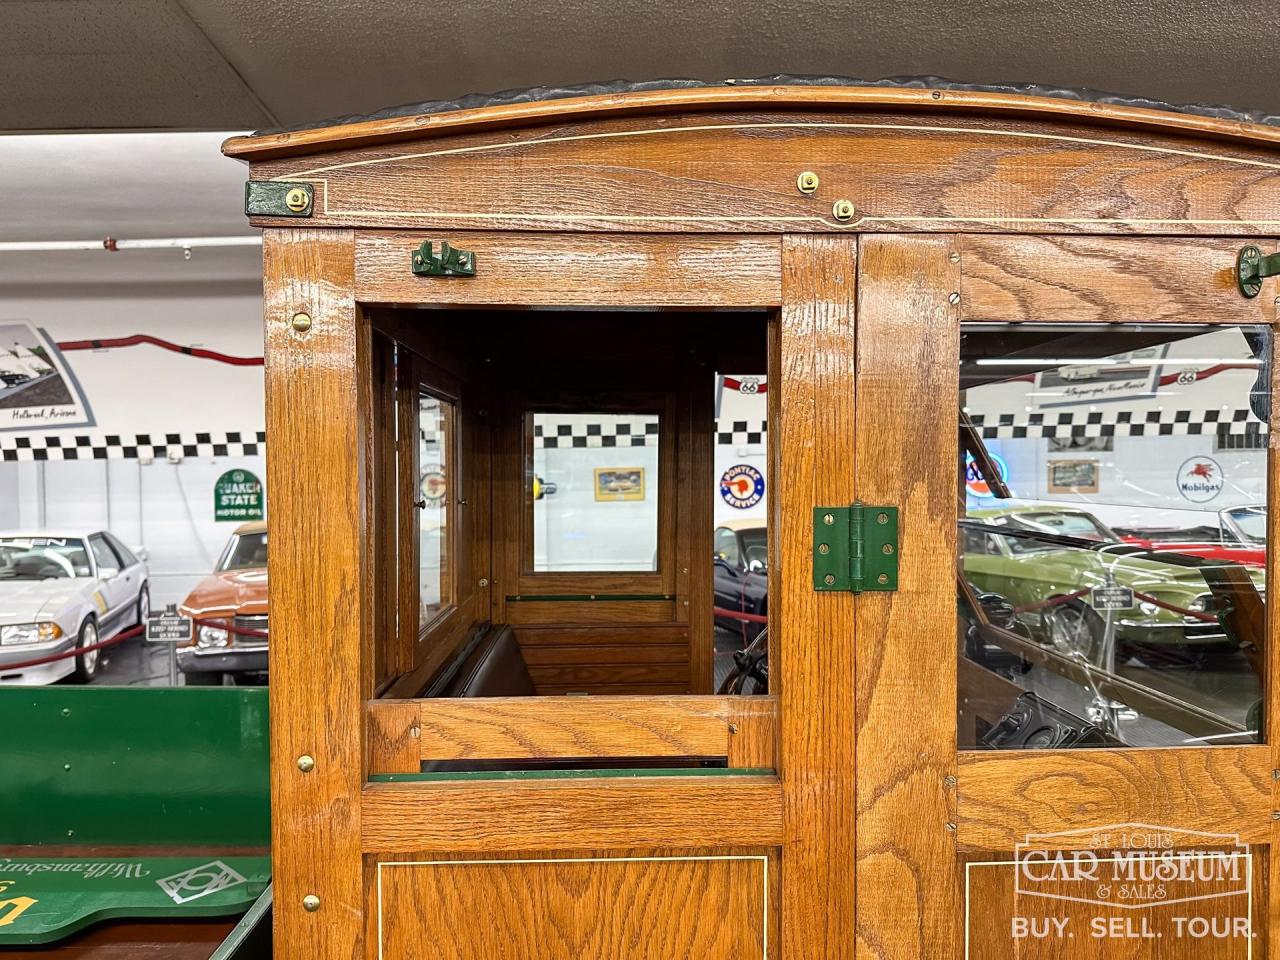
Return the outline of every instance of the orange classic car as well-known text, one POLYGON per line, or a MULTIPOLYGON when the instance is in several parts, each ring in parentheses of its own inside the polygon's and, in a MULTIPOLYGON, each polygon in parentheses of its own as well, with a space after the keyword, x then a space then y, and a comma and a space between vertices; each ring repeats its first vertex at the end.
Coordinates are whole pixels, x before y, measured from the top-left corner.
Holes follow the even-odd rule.
POLYGON ((242 524, 235 530, 212 573, 197 584, 179 608, 179 612, 194 620, 192 641, 177 648, 178 667, 184 672, 186 685, 218 686, 229 680, 242 683, 265 683, 268 662, 267 658, 268 608, 267 533, 265 521, 242 524))

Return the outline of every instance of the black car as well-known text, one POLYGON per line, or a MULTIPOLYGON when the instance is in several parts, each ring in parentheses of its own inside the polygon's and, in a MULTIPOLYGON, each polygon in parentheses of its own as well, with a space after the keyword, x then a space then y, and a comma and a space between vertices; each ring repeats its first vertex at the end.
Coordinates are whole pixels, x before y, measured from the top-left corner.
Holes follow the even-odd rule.
MULTIPOLYGON (((714 600, 717 610, 739 612, 754 616, 767 617, 768 580, 767 575, 768 554, 766 526, 759 520, 726 521, 715 529, 713 542, 714 556, 714 600)), ((742 637, 744 645, 754 639, 764 627, 764 622, 744 621, 717 612, 715 624, 742 637)))

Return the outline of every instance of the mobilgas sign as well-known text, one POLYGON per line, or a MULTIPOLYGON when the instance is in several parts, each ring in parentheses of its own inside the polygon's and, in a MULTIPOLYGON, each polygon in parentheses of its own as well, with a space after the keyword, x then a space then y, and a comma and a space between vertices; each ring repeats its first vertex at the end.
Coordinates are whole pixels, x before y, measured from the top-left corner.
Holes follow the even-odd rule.
POLYGON ((219 477, 214 488, 214 521, 242 521, 260 520, 264 518, 264 501, 262 484, 256 475, 246 470, 238 469, 225 472, 219 477))

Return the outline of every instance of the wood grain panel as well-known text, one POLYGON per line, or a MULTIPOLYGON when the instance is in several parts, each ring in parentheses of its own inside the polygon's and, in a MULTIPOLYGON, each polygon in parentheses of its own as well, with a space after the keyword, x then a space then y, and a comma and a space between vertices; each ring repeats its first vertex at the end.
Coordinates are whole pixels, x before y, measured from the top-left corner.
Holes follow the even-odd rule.
POLYGON ((609 697, 555 699, 527 698, 488 698, 480 700, 426 700, 415 703, 421 724, 420 759, 429 760, 613 757, 723 757, 729 755, 729 725, 736 712, 731 698, 701 697, 666 698, 661 700, 609 697))
POLYGON ((729 767, 767 769, 776 767, 776 760, 778 728, 778 699, 776 695, 762 696, 742 696, 730 698, 727 702, 730 720, 729 767))
POLYGON ((301 942, 316 956, 363 958, 363 890, 360 863, 360 792, 365 780, 362 703, 372 691, 372 656, 366 650, 372 635, 370 532, 365 528, 372 415, 371 332, 357 313, 353 290, 353 236, 350 232, 294 229, 264 235, 266 428, 272 439, 267 473, 273 503, 268 523, 272 547, 269 561, 272 632, 270 663, 272 837, 275 945, 279 956, 290 956, 301 942), (312 317, 311 330, 298 334, 290 321, 300 311, 312 317), (323 910, 308 914, 300 905, 307 894, 319 896, 323 910), (304 753, 316 759, 314 771, 301 773, 295 760, 304 753))
POLYGON ((356 281, 358 298, 363 302, 472 305, 621 306, 756 307, 779 303, 778 238, 765 236, 648 236, 463 232, 392 233, 363 233, 357 241, 356 281), (413 276, 410 270, 410 255, 424 241, 446 241, 476 254, 477 276, 465 280, 413 276))
POLYGON ((778 592, 771 603, 771 677, 777 677, 781 722, 779 767, 786 801, 786 879, 783 892, 783 955, 790 960, 848 957, 854 929, 853 841, 853 680, 854 670, 853 598, 847 594, 814 592, 811 577, 812 507, 828 503, 845 504, 853 501, 853 369, 856 245, 851 238, 812 238, 783 237, 783 306, 778 324, 777 361, 781 375, 770 380, 770 395, 778 388, 777 434, 769 436, 774 468, 776 542, 771 584, 778 592))
POLYGON ((390 861, 375 867, 382 956, 408 960, 487 960, 502 957, 537 958, 541 960, 668 960, 679 957, 719 960, 766 960, 773 923, 768 899, 776 896, 777 859, 768 852, 727 854, 682 852, 653 856, 583 856, 532 855, 521 859, 390 861))
POLYGON ((1241 246, 1252 241, 1270 253, 1277 243, 1254 238, 1218 239, 1146 239, 969 235, 959 238, 963 321, 1270 323, 1277 319, 1275 300, 1280 288, 1250 301, 1239 294, 1235 277, 1236 258, 1241 246))
POLYGON ((955 853, 953 784, 956 737, 955 537, 959 329, 958 312, 948 301, 959 282, 959 267, 950 260, 955 245, 948 237, 865 237, 859 251, 856 497, 867 503, 896 505, 900 508, 899 585, 897 592, 863 594, 856 600, 857 672, 857 957, 926 960, 957 955, 960 898, 955 853))
POLYGON ((689 649, 687 645, 663 645, 653 644, 632 646, 623 644, 615 645, 593 644, 585 646, 532 645, 528 647, 522 647, 522 657, 530 667, 574 664, 595 665, 624 664, 689 664, 689 649))
POLYGON ((502 851, 564 848, 611 849, 640 846, 717 847, 740 845, 778 845, 782 839, 782 789, 777 779, 769 776, 691 776, 671 777, 612 777, 370 784, 365 787, 362 806, 364 849, 370 852, 405 849, 502 851))
MULTIPOLYGON (((1274 151, 1107 130, 1080 123, 953 116, 944 123, 908 114, 813 113, 716 113, 557 124, 511 133, 469 133, 444 141, 352 151, 343 155, 257 163, 251 176, 313 182, 317 223, 422 229, 697 233, 862 232, 955 231, 1013 233, 1272 234, 1280 224, 1280 200, 1271 189, 1280 161, 1274 151), (812 197, 798 193, 795 175, 804 169, 818 173, 822 185, 812 197), (857 211, 849 221, 835 221, 831 207, 836 199, 849 199, 857 211)), ((262 226, 287 222, 255 219, 262 226)))
POLYGON ((678 663, 603 664, 573 663, 551 666, 528 666, 529 672, 536 685, 563 685, 574 686, 585 692, 593 692, 600 684, 621 683, 672 683, 690 687, 688 660, 678 663))
POLYGON ((673 600, 611 601, 606 600, 586 601, 549 601, 523 598, 517 601, 508 598, 506 604, 506 621, 517 628, 517 637, 522 632, 519 628, 531 624, 615 624, 621 629, 633 623, 671 623, 675 615, 675 605, 673 600))
POLYGON ((365 705, 368 728, 368 769, 371 774, 400 773, 415 773, 420 770, 421 748, 420 712, 416 702, 408 700, 374 700, 365 705))
POLYGON ((965 752, 960 755, 958 840, 966 849, 1010 850, 1028 834, 1131 822, 1175 825, 1180 829, 1239 834, 1245 842, 1269 844, 1272 826, 1272 787, 1270 747, 1176 747, 1158 750, 986 751, 965 752))
MULTIPOLYGON (((1082 894, 1091 894, 1098 885, 1073 877, 1054 883, 1032 883, 1033 888, 1065 899, 1048 899, 1018 891, 1019 885, 1028 881, 1025 873, 1019 879, 1016 865, 1007 856, 967 864, 969 903, 966 928, 967 950, 963 955, 971 960, 1130 960, 1247 960, 1261 957, 1260 944, 1249 937, 1251 915, 1255 934, 1265 931, 1265 850, 1255 848, 1236 859, 1223 862, 1223 871, 1238 870, 1236 882, 1209 881, 1198 884, 1178 884, 1179 894, 1202 895, 1206 899, 1137 910, 1081 900, 1082 894), (1015 918, 1036 919, 1037 935, 1013 936, 1015 918), (1242 891, 1236 896, 1214 896, 1230 889, 1242 891), (1047 926, 1048 918, 1063 926, 1047 926)), ((1114 881, 1115 850, 1098 850, 1100 876, 1114 881)), ((1120 864, 1121 882, 1108 884, 1114 892, 1127 885, 1141 890, 1142 883, 1125 884, 1129 866, 1120 864)))
POLYGON ((602 626, 563 624, 530 624, 521 626, 518 636, 522 651, 527 653, 544 646, 566 646, 579 649, 623 645, 638 650, 643 647, 675 645, 687 647, 689 639, 688 625, 671 623, 637 624, 628 623, 624 625, 602 626))

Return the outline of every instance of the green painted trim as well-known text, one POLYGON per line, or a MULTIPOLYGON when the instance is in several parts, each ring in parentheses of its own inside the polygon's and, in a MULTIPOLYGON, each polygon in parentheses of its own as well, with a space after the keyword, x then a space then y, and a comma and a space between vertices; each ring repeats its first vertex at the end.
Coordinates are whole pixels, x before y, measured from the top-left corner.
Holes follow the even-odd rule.
POLYGON ((369 774, 369 782, 429 782, 452 781, 590 779, 599 778, 707 777, 774 775, 776 771, 770 768, 628 768, 622 769, 517 770, 509 771, 466 771, 376 774, 369 774))
POLYGON ((505 599, 509 602, 623 602, 644 601, 671 601, 675 599, 675 595, 653 594, 565 594, 561 595, 508 595, 505 599))
POLYGON ((233 687, 179 688, 49 686, 0 688, 0 730, 7 731, 0 757, 0 845, 48 844, 265 847, 270 843, 268 707, 267 688, 233 687))

